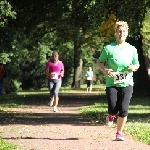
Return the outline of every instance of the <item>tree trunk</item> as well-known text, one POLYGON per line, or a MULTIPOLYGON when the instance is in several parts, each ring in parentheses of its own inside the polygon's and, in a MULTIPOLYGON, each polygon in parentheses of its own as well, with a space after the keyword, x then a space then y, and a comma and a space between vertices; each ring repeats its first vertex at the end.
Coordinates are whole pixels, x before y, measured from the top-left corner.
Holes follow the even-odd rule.
POLYGON ((147 56, 147 54, 144 54, 145 58, 145 62, 148 76, 149 78, 149 83, 150 81, 150 56, 147 56))
POLYGON ((74 41, 74 75, 73 79, 72 88, 80 88, 80 84, 82 75, 82 65, 83 63, 82 58, 81 43, 81 38, 80 34, 81 30, 79 29, 77 33, 76 31, 74 38, 75 36, 74 41))
POLYGON ((140 67, 137 72, 134 73, 134 91, 137 92, 145 92, 149 94, 150 84, 150 83, 146 67, 145 60, 143 53, 142 44, 142 38, 140 38, 137 40, 130 38, 128 41, 130 44, 136 47, 138 52, 139 58, 140 67))
POLYGON ((80 88, 81 81, 82 73, 82 66, 83 62, 81 58, 79 61, 79 66, 75 68, 74 69, 74 74, 73 83, 75 84, 72 84, 72 87, 75 88, 80 88))

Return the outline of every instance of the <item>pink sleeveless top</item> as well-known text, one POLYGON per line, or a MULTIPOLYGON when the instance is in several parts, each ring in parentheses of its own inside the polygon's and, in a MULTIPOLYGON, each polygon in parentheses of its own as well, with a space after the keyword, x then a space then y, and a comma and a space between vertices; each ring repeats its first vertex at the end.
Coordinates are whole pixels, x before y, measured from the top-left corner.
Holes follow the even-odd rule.
MULTIPOLYGON (((51 61, 50 61, 46 64, 46 68, 50 69, 49 70, 49 74, 53 73, 58 75, 59 76, 55 79, 59 78, 57 79, 61 78, 61 77, 60 73, 63 68, 64 68, 64 65, 61 60, 60 62, 59 60, 58 64, 55 64, 51 61)), ((48 76, 48 79, 51 79, 53 79, 49 77, 51 76, 48 76)))

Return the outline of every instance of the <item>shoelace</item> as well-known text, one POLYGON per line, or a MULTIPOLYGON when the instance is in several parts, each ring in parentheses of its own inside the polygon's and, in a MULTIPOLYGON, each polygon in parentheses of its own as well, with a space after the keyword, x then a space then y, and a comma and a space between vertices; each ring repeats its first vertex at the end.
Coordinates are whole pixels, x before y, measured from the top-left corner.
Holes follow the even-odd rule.
POLYGON ((116 134, 118 137, 122 137, 123 136, 122 133, 118 132, 116 134))
POLYGON ((109 115, 109 121, 113 121, 116 117, 115 115, 109 115))

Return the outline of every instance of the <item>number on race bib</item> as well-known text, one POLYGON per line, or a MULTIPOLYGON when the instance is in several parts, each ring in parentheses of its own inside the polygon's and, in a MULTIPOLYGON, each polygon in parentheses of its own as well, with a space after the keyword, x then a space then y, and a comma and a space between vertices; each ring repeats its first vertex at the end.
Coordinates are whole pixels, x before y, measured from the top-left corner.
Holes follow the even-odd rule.
POLYGON ((52 72, 51 75, 51 79, 58 79, 58 73, 54 72, 52 72))
POLYGON ((114 78, 114 83, 117 84, 118 83, 122 83, 126 81, 127 79, 127 74, 128 76, 127 72, 116 72, 114 78))

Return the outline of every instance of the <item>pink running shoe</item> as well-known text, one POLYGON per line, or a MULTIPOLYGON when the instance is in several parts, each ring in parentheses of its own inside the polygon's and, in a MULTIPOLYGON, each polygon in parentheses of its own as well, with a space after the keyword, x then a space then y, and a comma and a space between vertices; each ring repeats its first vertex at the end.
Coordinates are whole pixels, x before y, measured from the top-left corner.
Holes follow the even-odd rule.
POLYGON ((116 138, 115 141, 124 141, 124 138, 122 133, 121 132, 117 132, 116 134, 116 138))

